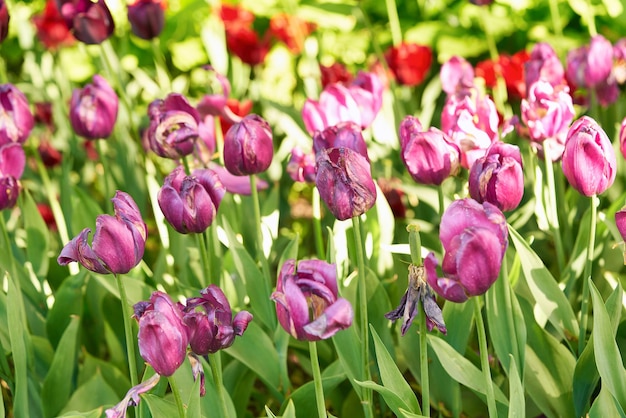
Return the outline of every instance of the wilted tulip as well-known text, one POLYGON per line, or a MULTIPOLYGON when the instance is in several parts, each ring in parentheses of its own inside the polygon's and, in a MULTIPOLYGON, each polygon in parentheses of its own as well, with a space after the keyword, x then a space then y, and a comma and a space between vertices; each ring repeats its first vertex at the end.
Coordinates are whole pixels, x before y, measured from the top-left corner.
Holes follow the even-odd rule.
POLYGON ((474 70, 471 64, 463 58, 458 56, 454 56, 443 64, 440 70, 440 77, 443 91, 449 94, 455 94, 456 92, 471 88, 474 84, 474 70))
POLYGON ((8 35, 8 31, 10 18, 5 0, 0 0, 0 43, 4 41, 8 35))
POLYGON ((21 145, 16 143, 8 143, 0 146, 0 211, 15 206, 19 193, 19 188, 18 179, 22 176, 25 165, 25 154, 21 145))
POLYGON ((216 173, 208 169, 195 170, 191 176, 186 176, 182 166, 178 166, 172 173, 165 178, 163 187, 159 191, 157 199, 164 216, 176 231, 183 234, 204 232, 212 223, 216 215, 220 203, 225 193, 225 189, 216 173))
POLYGON ((444 180, 458 172, 460 165, 460 152, 458 146, 452 142, 448 136, 437 128, 432 128, 424 132, 418 119, 412 116, 408 116, 401 122, 399 133, 401 145, 401 157, 409 173, 415 181, 422 184, 441 185, 444 180))
POLYGON ((148 302, 143 301, 134 305, 134 316, 137 320, 139 325, 138 341, 140 356, 161 376, 171 376, 180 366, 184 362, 189 341, 189 331, 183 319, 183 313, 180 305, 174 303, 166 293, 155 291, 148 302))
POLYGON ((455 302, 463 302, 470 297, 484 294, 498 277, 505 252, 508 245, 508 234, 505 217, 497 207, 487 202, 481 204, 472 199, 466 198, 454 202, 447 208, 442 217, 440 225, 440 237, 445 253, 443 260, 442 267, 445 277, 438 277, 436 272, 437 260, 431 252, 424 262, 428 282, 437 293, 446 299, 455 302))
POLYGON ((229 172, 235 175, 242 176, 256 174, 264 172, 270 166, 273 156, 273 138, 271 129, 268 123, 262 118, 255 114, 251 114, 244 117, 240 122, 236 123, 229 129, 224 138, 224 165, 229 172))
POLYGON ((321 197, 335 217, 339 220, 344 220, 359 216, 367 211, 375 204, 376 196, 376 189, 371 175, 369 162, 359 153, 349 148, 328 148, 318 153, 316 161, 317 169, 316 185, 321 197))
POLYGON ((524 188, 524 182, 521 153, 517 146, 497 141, 492 144, 484 156, 478 159, 470 169, 469 178, 469 190, 471 197, 480 203, 485 202, 491 203, 503 211, 511 211, 519 205, 523 196, 524 188))
POLYGON ((70 45, 76 41, 70 30, 66 24, 65 20, 58 9, 56 0, 47 0, 43 13, 33 16, 32 20, 37 30, 37 36, 46 48, 51 49, 55 49, 61 46, 70 45))
POLYGON ((195 143, 199 136, 198 129, 200 117, 196 109, 192 107, 183 95, 176 93, 170 93, 165 100, 158 99, 149 104, 148 113, 151 121, 146 134, 150 148, 158 155, 165 158, 178 159, 192 153, 194 149, 195 143))
POLYGON ((111 36, 115 28, 114 21, 110 11, 104 0, 57 0, 58 9, 65 20, 67 26, 71 29, 72 33, 76 39, 86 44, 99 44, 111 36))
POLYGON ((531 51, 529 59, 525 65, 525 84, 528 87, 540 80, 550 83, 552 86, 565 85, 564 68, 558 56, 550 44, 546 43, 537 43, 531 51))
POLYGON ((314 341, 330 338, 339 331, 348 328, 353 322, 353 312, 352 307, 346 299, 338 298, 336 265, 319 260, 302 260, 296 265, 295 259, 289 259, 284 262, 278 277, 276 290, 270 298, 276 303, 276 311, 278 319, 284 330, 299 340, 314 341))
POLYGON ((391 71, 400 84, 411 86, 416 86, 423 82, 430 68, 432 61, 432 50, 427 46, 414 43, 403 43, 389 48, 385 53, 385 58, 391 71))
POLYGON ((11 84, 2 84, 0 87, 0 115, 2 119, 2 123, 0 123, 0 146, 13 142, 18 143, 24 143, 28 137, 34 125, 34 119, 29 107, 29 103, 24 95, 21 91, 11 84))
POLYGON ((230 347, 234 342, 236 336, 242 336, 253 317, 248 311, 241 311, 233 317, 230 305, 222 290, 217 285, 211 285, 200 291, 201 297, 188 299, 184 311, 184 321, 189 329, 189 342, 193 352, 202 356, 230 347))
POLYGON ((86 228, 77 236, 64 246, 57 260, 60 265, 66 265, 72 262, 78 262, 91 271, 102 274, 123 274, 128 272, 138 264, 143 257, 147 235, 147 227, 136 204, 129 194, 118 191, 112 200, 114 208, 115 216, 105 215, 99 215, 96 220, 96 230, 91 248, 86 240, 92 229, 86 228))
POLYGON ((304 154, 297 146, 292 151, 290 160, 286 168, 286 170, 292 179, 296 182, 302 182, 313 183, 315 182, 316 174, 315 157, 313 153, 304 154))
POLYGON ((568 131, 562 161, 563 172, 569 183, 573 187, 580 193, 588 197, 602 193, 612 185, 616 176, 616 157, 610 140, 602 128, 591 118, 586 115, 575 121, 568 131))
POLYGON ((327 128, 322 131, 317 131, 313 136, 313 149, 316 155, 323 149, 332 148, 341 148, 339 147, 349 148, 357 152, 363 156, 369 161, 367 149, 360 126, 352 122, 342 122, 338 124, 327 128))
POLYGON ((93 76, 93 84, 87 84, 83 89, 74 89, 70 103, 70 120, 75 133, 88 139, 95 139, 106 138, 111 135, 116 121, 118 110, 119 100, 115 92, 104 78, 97 74, 93 76))
POLYGON ((106 410, 105 411, 106 418, 126 418, 126 411, 129 406, 138 406, 140 402, 140 395, 147 392, 156 386, 160 379, 160 374, 154 374, 153 376, 133 387, 129 390, 124 398, 115 406, 106 410))
POLYGON ((143 39, 149 40, 159 36, 164 26, 164 11, 165 5, 164 0, 136 0, 128 6, 128 11, 127 16, 134 34, 143 39))

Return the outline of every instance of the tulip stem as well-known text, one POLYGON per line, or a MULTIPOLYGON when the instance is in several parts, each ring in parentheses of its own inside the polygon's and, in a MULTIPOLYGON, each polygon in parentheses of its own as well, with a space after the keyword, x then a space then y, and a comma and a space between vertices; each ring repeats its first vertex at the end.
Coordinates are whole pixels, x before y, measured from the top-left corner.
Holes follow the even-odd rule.
POLYGON ((395 0, 385 0, 387 11, 389 23, 391 31, 393 45, 398 46, 402 41, 402 33, 395 0))
POLYGON ((326 258, 325 253, 322 230, 321 219, 321 198, 317 187, 313 187, 312 205, 313 215, 313 222, 317 255, 320 260, 324 260, 326 258))
POLYGON ((439 206, 438 211, 440 219, 440 222, 443 216, 444 210, 444 194, 443 187, 440 185, 438 188, 438 202, 439 206))
POLYGON ((315 341, 309 341, 309 347, 312 371, 313 373, 314 383, 318 415, 319 418, 326 418, 327 416, 325 404, 324 397, 321 373, 319 363, 317 350, 317 346, 315 341))
POLYGON ((103 140, 101 139, 96 140, 96 146, 100 159, 103 169, 103 195, 105 196, 106 208, 108 212, 111 212, 113 207, 112 203, 109 198, 110 194, 110 174, 107 160, 105 151, 101 143, 103 140))
POLYGON ((263 239, 261 213, 257 185, 256 175, 252 174, 250 175, 251 195, 253 201, 254 219, 256 227, 256 256, 257 260, 261 265, 263 275, 265 279, 265 283, 268 293, 272 287, 267 261, 264 254, 263 247, 263 239))
POLYGON ((597 35, 597 31, 595 23, 595 14, 594 7, 591 0, 587 0, 587 13, 585 14, 587 19, 588 28, 590 36, 593 37, 597 35))
POLYGON ((205 276, 204 280, 200 280, 201 286, 206 287, 207 280, 212 283, 210 263, 210 259, 209 261, 207 246, 202 233, 196 234, 196 240, 198 244, 200 255, 202 265, 205 276))
POLYGON ((422 388, 421 392, 422 396, 422 414, 426 417, 430 417, 429 375, 428 360, 428 347, 427 334, 428 330, 426 322, 426 314, 422 309, 420 313, 419 335, 420 333, 420 364, 421 382, 422 388))
POLYGON ((138 384, 137 366, 136 363, 134 345, 134 341, 132 335, 131 322, 130 317, 128 314, 128 302, 124 283, 120 275, 114 274, 119 290, 122 307, 122 312, 125 334, 126 348, 127 352, 129 369, 131 384, 132 388, 138 384))
POLYGON ((226 403, 225 392, 223 384, 222 375, 222 370, 221 355, 218 350, 216 353, 208 355, 209 361, 211 368, 213 379, 217 390, 218 396, 220 400, 221 416, 226 418, 230 418, 229 410, 226 403))
POLYGON ((561 19, 558 7, 558 0, 550 0, 549 2, 550 8, 550 12, 552 20, 554 33, 559 37, 562 37, 561 19))
POLYGON ((161 50, 160 45, 160 41, 158 37, 154 37, 151 43, 154 58, 156 74, 160 91, 160 93, 165 93, 171 89, 170 81, 165 59, 161 50))
POLYGON ((482 316, 481 303, 480 297, 474 298, 474 314, 478 336, 481 365, 486 387, 486 393, 489 415, 490 418, 496 418, 498 415, 496 405, 493 383, 491 376, 490 369, 485 328, 482 316))
POLYGON ((546 178, 550 200, 547 205, 549 207, 546 209, 548 221, 553 237, 556 249, 559 272, 562 272, 565 266, 565 259, 563 243, 561 237, 557 208, 556 192, 555 183, 553 162, 551 156, 551 151, 548 142, 544 140, 544 155, 546 178))
POLYGON ((174 376, 169 376, 168 379, 177 407, 179 415, 180 418, 185 418, 185 410, 181 395, 176 382, 174 376))
POLYGON ((598 200, 595 194, 590 199, 590 215, 589 234, 587 250, 587 257, 583 275, 583 288, 582 297, 581 316, 578 346, 578 353, 581 354, 585 347, 586 343, 586 336, 588 317, 589 303, 589 288, 588 279, 592 277, 592 267, 595 243, 597 212, 597 208, 598 200))
MULTIPOLYGON (((361 354, 363 365, 363 380, 367 381, 371 380, 371 375, 369 365, 369 351, 368 318, 367 305, 368 307, 365 263, 365 259, 361 234, 361 220, 358 215, 352 218, 357 258, 358 288, 358 300, 361 335, 361 354)), ((372 403, 372 389, 362 388, 362 402, 366 418, 373 416, 372 403)))

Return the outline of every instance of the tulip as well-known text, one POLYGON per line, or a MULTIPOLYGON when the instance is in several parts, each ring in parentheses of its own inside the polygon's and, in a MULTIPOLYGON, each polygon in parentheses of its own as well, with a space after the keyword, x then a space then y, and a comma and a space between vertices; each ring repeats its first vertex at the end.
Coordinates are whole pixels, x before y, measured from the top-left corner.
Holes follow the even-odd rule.
POLYGON ((157 99, 150 104, 148 110, 150 124, 146 133, 150 148, 158 155, 165 158, 177 159, 193 153, 195 143, 199 136, 198 129, 200 117, 195 108, 191 106, 182 94, 172 93, 167 96, 165 100, 157 99))
POLYGON ((289 259, 284 262, 278 277, 276 290, 270 298, 276 303, 276 311, 279 322, 284 330, 298 340, 313 341, 330 338, 338 332, 351 326, 353 319, 353 312, 352 307, 346 299, 338 298, 337 278, 335 265, 319 260, 302 260, 296 265, 295 259, 289 259))
POLYGON ((8 143, 0 147, 0 211, 15 206, 19 193, 19 188, 18 179, 22 176, 25 165, 25 154, 21 145, 16 143, 8 143))
POLYGON ((621 85, 626 83, 626 38, 620 38, 613 46, 614 63, 613 68, 613 75, 617 84, 621 85))
POLYGON ((321 197, 335 217, 339 220, 345 220, 363 214, 374 205, 376 198, 376 189, 370 171, 370 164, 361 154, 349 148, 330 148, 322 150, 318 155, 316 162, 317 169, 316 184, 321 197))
POLYGON ((403 43, 399 45, 391 47, 385 54, 385 58, 391 71, 400 84, 411 86, 415 86, 421 84, 424 80, 430 68, 432 61, 432 50, 427 46, 421 45, 414 43, 403 43))
POLYGON ((324 89, 331 84, 338 83, 346 85, 352 81, 353 77, 346 67, 341 62, 335 62, 329 66, 327 66, 320 64, 321 82, 323 90, 324 89))
POLYGON ((463 58, 458 56, 454 56, 443 64, 440 70, 440 76, 443 91, 448 94, 452 94, 470 88, 474 85, 474 70, 471 64, 463 58))
POLYGON ((261 40, 252 26, 256 16, 243 7, 224 4, 220 8, 220 16, 224 24, 226 31, 226 42, 228 50, 239 58, 248 65, 253 66, 263 63, 270 47, 270 40, 269 36, 265 36, 261 40))
POLYGON ((163 0, 136 0, 128 6, 128 12, 127 14, 133 33, 140 38, 148 40, 158 37, 163 29, 164 25, 164 11, 165 5, 163 0))
POLYGON ((479 62, 476 66, 476 76, 483 78, 487 87, 494 89, 497 84, 497 76, 501 76, 504 80, 507 88, 508 97, 513 98, 520 99, 524 97, 526 93, 526 87, 524 77, 524 65, 529 59, 529 55, 524 49, 511 56, 507 54, 501 54, 496 61, 489 59, 479 62))
POLYGON ((130 389, 129 390, 124 398, 115 406, 106 410, 105 411, 106 418, 126 418, 126 411, 129 406, 137 406, 140 402, 140 395, 147 392, 155 387, 160 379, 160 374, 156 374, 130 389))
POLYGON ((158 203, 166 219, 176 231, 183 234, 204 232, 212 223, 215 217, 221 201, 226 192, 216 173, 209 169, 195 170, 191 176, 186 176, 182 166, 178 166, 172 173, 165 178, 164 184, 157 196, 158 203))
POLYGON ((422 131, 421 123, 414 116, 406 116, 400 126, 401 157, 409 173, 415 181, 422 184, 439 185, 448 177, 456 174, 460 166, 460 152, 458 146, 452 142, 448 136, 437 128, 430 128, 427 132, 422 131))
POLYGON ((93 83, 87 85, 82 89, 74 89, 70 103, 70 120, 75 133, 88 139, 95 139, 106 138, 111 135, 116 121, 118 110, 119 100, 116 94, 107 81, 101 76, 97 74, 93 76, 93 83))
POLYGON ((211 285, 201 291, 201 297, 188 299, 184 312, 184 321, 189 330, 189 342, 192 350, 195 354, 203 356, 231 346, 234 342, 235 336, 242 336, 253 317, 248 311, 241 311, 233 318, 230 305, 222 290, 217 285, 211 285))
POLYGON ((626 117, 622 120, 620 128, 619 135, 620 150, 624 158, 626 159, 626 117))
POLYGON ((352 122, 342 122, 338 124, 327 128, 322 131, 317 131, 313 136, 313 149, 316 155, 324 149, 331 148, 338 148, 340 147, 349 148, 357 152, 363 156, 369 161, 368 153, 366 144, 361 132, 361 127, 352 122))
POLYGON ((0 43, 2 43, 6 38, 8 34, 10 15, 9 15, 6 3, 4 0, 0 0, 0 43))
POLYGON ((525 84, 528 87, 540 80, 548 82, 553 86, 561 85, 565 85, 564 72, 564 68, 558 56, 550 44, 546 43, 537 43, 531 51, 529 60, 525 63, 525 84))
POLYGON ((196 107, 196 108, 199 113, 201 118, 205 117, 206 115, 217 116, 223 116, 229 109, 227 108, 228 98, 230 94, 231 88, 228 78, 214 70, 212 66, 207 66, 202 67, 206 70, 214 77, 215 84, 219 84, 220 88, 220 92, 211 94, 204 95, 196 107))
POLYGON ((359 71, 356 77, 348 87, 349 91, 359 107, 361 115, 361 128, 364 129, 372 123, 376 117, 382 106, 383 96, 383 86, 381 81, 377 75, 371 72, 359 71))
POLYGON ((160 376, 171 376, 180 366, 184 362, 189 341, 188 333, 189 331, 183 319, 183 313, 181 307, 173 302, 167 294, 159 291, 154 291, 148 303, 144 301, 134 304, 135 316, 139 325, 138 342, 140 355, 160 376))
POLYGON ((115 28, 114 22, 110 11, 104 0, 57 0, 58 9, 65 20, 67 27, 71 28, 72 33, 76 39, 86 44, 99 44, 111 36, 115 28))
POLYGON ((563 172, 569 183, 573 187, 580 193, 588 197, 602 193, 612 185, 616 176, 616 159, 612 144, 604 130, 591 118, 586 115, 575 121, 570 128, 567 135, 562 161, 563 172))
POLYGON ((115 216, 105 215, 99 215, 96 220, 96 230, 91 248, 88 244, 87 239, 92 229, 86 228, 77 236, 64 246, 57 260, 60 265, 66 265, 72 262, 78 262, 91 271, 102 274, 123 274, 128 272, 138 264, 143 257, 147 235, 147 228, 136 204, 129 194, 118 191, 112 200, 114 208, 115 216))
POLYGON ((492 4, 494 0, 470 0, 470 3, 475 5, 482 6, 487 6, 492 4))
MULTIPOLYGON (((247 195, 251 195, 252 192, 249 178, 234 175, 222 166, 212 162, 207 166, 217 174, 222 184, 227 192, 235 194, 247 195)), ((257 191, 268 189, 269 186, 267 182, 260 178, 256 180, 257 191)))
POLYGON ((524 188, 524 183, 521 153, 517 146, 500 142, 494 142, 487 151, 484 157, 479 158, 470 169, 469 178, 469 188, 470 196, 480 203, 489 202, 503 211, 511 211, 519 205, 523 196, 524 188))
POLYGON ((312 33, 316 26, 315 24, 306 21, 296 16, 292 16, 285 14, 276 14, 271 17, 269 30, 270 34, 284 43, 293 54, 300 54, 304 47, 304 42, 307 36, 312 33))
POLYGON ((37 30, 37 36, 46 48, 51 49, 55 49, 61 46, 71 45, 75 42, 75 38, 71 33, 63 17, 58 9, 56 0, 47 0, 43 13, 33 16, 32 20, 37 30))
POLYGON ((240 176, 256 174, 264 172, 270 166, 273 156, 273 139, 271 129, 269 125, 264 119, 257 115, 253 114, 244 117, 240 122, 236 123, 229 129, 224 138, 224 164, 227 170, 232 174, 240 176))
POLYGON ((18 143, 24 143, 28 137, 34 125, 34 119, 29 107, 28 101, 21 91, 11 84, 2 84, 0 87, 0 115, 2 122, 0 125, 0 146, 13 142, 18 143))
POLYGON ((470 297, 484 294, 498 277, 501 265, 508 243, 508 235, 505 217, 497 207, 487 202, 481 204, 472 199, 466 198, 454 202, 447 208, 442 217, 440 225, 440 237, 445 253, 442 265, 442 269, 445 277, 438 277, 436 272, 437 260, 432 252, 424 261, 428 284, 441 296, 453 302, 463 302, 470 297))
POLYGON ((305 154, 296 146, 292 151, 290 160, 286 168, 286 170, 290 176, 295 182, 308 183, 314 183, 316 176, 315 156, 311 153, 305 154))

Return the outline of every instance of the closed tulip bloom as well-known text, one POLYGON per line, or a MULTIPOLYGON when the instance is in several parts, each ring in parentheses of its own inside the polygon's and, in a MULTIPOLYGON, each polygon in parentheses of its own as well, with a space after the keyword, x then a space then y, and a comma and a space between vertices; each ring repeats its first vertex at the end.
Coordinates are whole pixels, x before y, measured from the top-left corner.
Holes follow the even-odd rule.
POLYGON ((409 173, 415 181, 421 184, 441 185, 445 179, 457 173, 460 166, 460 152, 458 146, 452 142, 450 138, 440 130, 436 128, 431 128, 427 131, 421 131, 421 125, 415 117, 407 115, 400 125, 401 157, 409 173))
POLYGON ((19 193, 19 186, 18 179, 22 176, 26 161, 25 154, 21 145, 16 143, 10 143, 0 146, 0 211, 5 209, 15 207, 19 193))
POLYGON ((307 99, 304 104, 302 111, 302 115, 305 126, 308 132, 312 135, 317 131, 323 130, 340 122, 345 122, 349 121, 361 126, 362 122, 359 106, 347 87, 341 84, 331 84, 322 91, 318 101, 307 99))
POLYGON ((369 162, 359 153, 349 148, 329 148, 321 151, 317 156, 316 164, 317 168, 316 184, 322 199, 333 214, 339 220, 344 220, 359 216, 367 211, 376 203, 376 188, 371 175, 369 162))
POLYGON ((119 100, 115 92, 104 78, 99 75, 93 75, 93 84, 87 84, 83 89, 74 89, 70 103, 70 120, 75 133, 88 139, 95 139, 106 138, 110 136, 114 128, 118 112, 119 100))
POLYGON ((37 31, 37 36, 46 48, 53 49, 63 46, 71 45, 76 41, 59 10, 56 0, 47 0, 45 8, 42 13, 33 16, 32 19, 37 31))
POLYGON ((180 305, 174 303, 166 293, 155 291, 148 302, 140 302, 134 305, 135 312, 134 316, 137 320, 139 325, 138 340, 139 351, 141 356, 160 376, 171 376, 180 366, 184 362, 189 342, 188 329, 183 319, 183 315, 180 305))
POLYGON ((158 37, 163 29, 164 25, 164 11, 165 5, 163 0, 136 0, 128 6, 128 19, 131 25, 131 29, 135 35, 143 39, 149 40, 158 37))
POLYGON ((110 11, 104 0, 57 0, 58 8, 75 38, 80 41, 86 44, 99 44, 111 36, 115 28, 114 22, 110 11))
POLYGON ((11 84, 1 84, 0 89, 0 146, 13 142, 18 143, 24 143, 30 134, 34 125, 34 118, 30 110, 28 101, 21 91, 11 84))
POLYGON ((72 262, 78 262, 91 271, 102 274, 123 274, 128 272, 138 264, 143 257, 147 235, 147 228, 136 204, 130 195, 118 190, 113 200, 115 216, 105 215, 99 215, 96 220, 96 230, 91 248, 88 243, 88 239, 91 229, 85 228, 81 233, 66 244, 57 260, 60 265, 66 265, 72 262))
POLYGON ((5 0, 0 0, 0 43, 4 41, 8 35, 8 31, 10 18, 5 0))
POLYGON ((601 35, 596 35, 591 39, 590 44, 571 50, 567 56, 567 70, 566 74, 569 81, 579 87, 593 87, 605 81, 610 76, 613 65, 613 45, 601 35))
POLYGON ((157 196, 158 203, 166 219, 176 231, 183 234, 204 232, 212 223, 215 217, 221 201, 225 193, 225 189, 216 173, 209 169, 195 170, 191 176, 186 176, 182 166, 179 166, 165 178, 164 183, 157 196))
POLYGON ((192 107, 183 95, 176 93, 171 93, 164 100, 158 99, 149 104, 148 112, 150 123, 147 132, 149 147, 159 156, 171 159, 178 159, 192 153, 196 142, 199 137, 198 129, 200 122, 200 117, 196 109, 192 107))
POLYGON ((517 146, 496 141, 487 151, 484 157, 479 158, 470 169, 469 178, 469 190, 471 197, 480 203, 485 202, 491 203, 503 211, 510 211, 517 208, 523 196, 524 188, 524 183, 521 153, 517 146))
POLYGON ((363 156, 369 161, 366 143, 362 135, 361 127, 352 122, 342 122, 338 124, 327 128, 322 131, 317 131, 313 136, 313 149, 316 155, 323 149, 332 148, 341 148, 339 147, 349 148, 357 152, 363 156))
POLYGON ((624 158, 626 159, 626 116, 622 121, 619 133, 619 136, 620 150, 624 158))
POLYGON ((616 157, 610 140, 602 128, 591 117, 583 116, 572 124, 567 136, 562 161, 563 172, 569 183, 573 187, 580 193, 588 197, 602 193, 612 185, 616 176, 616 157))
POLYGON ((229 172, 235 175, 242 176, 256 174, 264 172, 270 166, 273 156, 273 138, 271 129, 268 123, 262 118, 255 114, 251 114, 244 117, 240 122, 236 123, 229 129, 224 138, 224 165, 229 172))
POLYGON ((292 151, 290 160, 287 165, 286 170, 290 176, 295 182, 308 183, 315 183, 316 173, 315 157, 313 153, 306 154, 296 146, 292 151))
POLYGON ((471 64, 463 58, 458 56, 454 56, 443 64, 440 70, 440 76, 443 91, 449 94, 453 94, 459 91, 470 88, 474 85, 474 70, 471 64))
POLYGON ((276 290, 271 297, 276 304, 276 311, 279 322, 284 329, 295 338, 299 340, 314 341, 330 338, 338 332, 351 326, 353 319, 353 308, 346 299, 338 298, 336 266, 320 260, 302 260, 296 265, 295 259, 290 259, 284 262, 278 277, 276 290))
POLYGON ((565 70, 558 56, 550 44, 546 43, 536 43, 531 52, 529 60, 525 64, 525 84, 528 87, 540 80, 547 82, 554 86, 565 84, 565 70))
POLYGON ((424 262, 428 284, 440 295, 451 302, 463 302, 470 297, 484 294, 498 277, 505 252, 508 245, 508 234, 505 217, 497 207, 487 202, 481 204, 472 199, 466 198, 454 202, 447 208, 442 217, 440 225, 440 237, 445 253, 442 265, 444 277, 438 277, 436 272, 437 260, 432 252, 424 262))

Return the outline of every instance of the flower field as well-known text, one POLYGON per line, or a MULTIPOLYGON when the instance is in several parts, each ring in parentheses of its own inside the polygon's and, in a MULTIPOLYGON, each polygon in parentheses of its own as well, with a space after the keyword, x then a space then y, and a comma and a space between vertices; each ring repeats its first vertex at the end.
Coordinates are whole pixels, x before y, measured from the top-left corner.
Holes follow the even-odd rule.
POLYGON ((299 417, 626 417, 625 327, 626 199, 626 3, 618 0, 415 0, 358 1, 320 0, 0 0, 0 417, 33 418, 72 417, 299 417))

